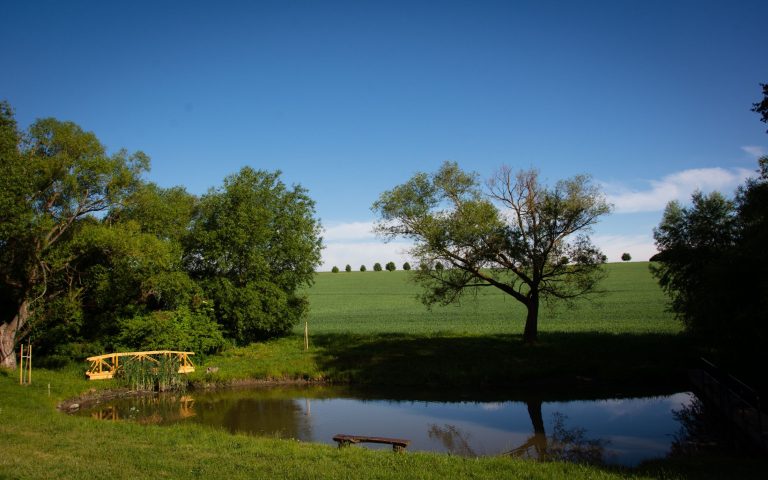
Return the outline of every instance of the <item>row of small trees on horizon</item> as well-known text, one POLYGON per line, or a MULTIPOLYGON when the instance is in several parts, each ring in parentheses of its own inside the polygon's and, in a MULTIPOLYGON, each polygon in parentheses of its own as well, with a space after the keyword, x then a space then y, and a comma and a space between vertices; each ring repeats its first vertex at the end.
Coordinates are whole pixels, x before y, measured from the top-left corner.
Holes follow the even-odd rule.
MULTIPOLYGON (((373 265, 373 271, 381 271, 384 269, 388 271, 393 271, 397 270, 396 264, 390 260, 382 269, 381 263, 377 262, 373 265)), ((412 268, 409 262, 405 262, 402 266, 402 270, 408 271, 412 268)), ((366 272, 368 268, 364 264, 359 267, 359 272, 366 272)), ((337 273, 341 271, 337 266, 333 266, 331 270, 332 273, 337 273)), ((347 264, 344 269, 347 273, 352 271, 351 265, 347 264)), ((436 264, 435 268, 443 269, 443 265, 441 263, 438 267, 436 264)))

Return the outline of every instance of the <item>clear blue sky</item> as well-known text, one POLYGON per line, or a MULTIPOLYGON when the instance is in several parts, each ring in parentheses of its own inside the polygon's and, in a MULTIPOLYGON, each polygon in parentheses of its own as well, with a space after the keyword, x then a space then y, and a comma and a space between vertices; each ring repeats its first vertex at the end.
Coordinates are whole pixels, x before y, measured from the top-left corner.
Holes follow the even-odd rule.
POLYGON ((72 121, 93 132, 113 151, 121 147, 147 152, 153 160, 149 178, 163 186, 181 185, 199 195, 245 165, 284 172, 284 181, 308 187, 324 225, 328 226, 326 264, 387 262, 397 245, 382 246, 366 233, 372 217, 369 207, 381 192, 407 180, 415 171, 433 171, 446 159, 488 177, 502 163, 521 168, 536 167, 550 181, 587 172, 605 187, 618 209, 596 229, 595 236, 612 259, 627 249, 643 260, 652 252, 651 232, 667 199, 687 197, 693 188, 732 190, 756 164, 756 157, 768 150, 767 126, 749 108, 761 95, 759 83, 768 83, 768 45, 765 34, 768 1, 685 1, 483 2, 356 1, 194 2, 44 2, 0 1, 0 97, 11 102, 22 127, 46 115, 72 121))

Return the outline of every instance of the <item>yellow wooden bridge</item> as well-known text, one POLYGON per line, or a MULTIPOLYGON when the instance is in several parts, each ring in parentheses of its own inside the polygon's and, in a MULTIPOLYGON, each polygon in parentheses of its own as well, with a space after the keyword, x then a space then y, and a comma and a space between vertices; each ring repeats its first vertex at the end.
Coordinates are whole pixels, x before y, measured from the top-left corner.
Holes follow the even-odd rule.
POLYGON ((194 365, 189 357, 195 354, 192 352, 184 352, 176 351, 160 350, 158 351, 130 352, 106 354, 97 356, 88 357, 87 361, 91 362, 91 366, 86 373, 90 380, 109 379, 114 377, 120 367, 120 357, 128 357, 139 360, 146 360, 160 364, 158 357, 169 357, 174 356, 178 358, 179 362, 179 368, 178 373, 186 374, 195 371, 194 365))

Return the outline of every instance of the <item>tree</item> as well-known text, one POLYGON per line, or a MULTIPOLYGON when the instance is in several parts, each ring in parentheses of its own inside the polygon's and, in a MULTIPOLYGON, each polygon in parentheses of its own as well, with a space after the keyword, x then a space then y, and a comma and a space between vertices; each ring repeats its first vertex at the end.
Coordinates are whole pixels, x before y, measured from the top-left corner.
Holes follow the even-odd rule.
POLYGON ((396 270, 396 266, 394 262, 390 261, 385 265, 385 269, 388 271, 394 271, 396 270))
POLYGON ((347 264, 345 267, 345 271, 347 272, 351 272, 352 268, 351 269, 351 265, 347 264))
POLYGON ((539 303, 543 299, 569 301, 594 291, 603 274, 604 255, 592 244, 585 232, 611 209, 599 190, 591 185, 588 177, 580 176, 558 182, 553 188, 540 184, 537 171, 522 171, 514 175, 509 167, 502 167, 487 184, 487 192, 482 191, 476 174, 466 173, 455 163, 447 162, 434 174, 419 173, 403 184, 383 193, 372 208, 380 216, 375 230, 386 239, 404 237, 413 240, 415 245, 410 252, 424 266, 445 262, 450 269, 419 269, 414 278, 426 289, 421 298, 426 305, 455 303, 469 289, 485 287, 498 288, 526 306, 527 312, 523 338, 527 343, 537 339, 539 303))
POLYGON ((319 265, 321 247, 320 224, 315 215, 314 202, 300 186, 287 187, 279 178, 280 172, 267 172, 245 167, 239 173, 226 177, 222 188, 210 191, 202 197, 186 242, 185 263, 192 277, 200 282, 206 294, 214 303, 217 319, 227 334, 241 344, 287 333, 307 312, 307 299, 300 288, 312 284, 315 268, 319 265))
POLYGON ((761 115, 761 121, 768 124, 768 84, 761 84, 763 96, 763 99, 759 102, 754 103, 753 106, 752 111, 757 113, 761 115))
POLYGON ((382 271, 382 267, 380 263, 376 262, 373 267, 373 270, 377 272, 382 271))
POLYGON ((720 285, 729 260, 729 251, 733 249, 737 228, 735 204, 717 192, 707 195, 695 191, 691 207, 683 207, 676 201, 670 202, 665 209, 660 225, 653 232, 659 254, 652 256, 651 270, 661 286, 671 298, 671 308, 689 331, 707 336, 718 335, 726 332, 718 332, 718 319, 722 314, 723 300, 720 285))
POLYGON ((339 268, 337 266, 333 266, 331 270, 332 273, 337 273, 339 272, 339 268))
POLYGON ((627 262, 631 260, 631 255, 628 253, 626 252, 622 254, 621 259, 623 261, 627 262))
POLYGON ((361 265, 360 268, 360 272, 365 272, 367 270, 365 265, 361 265))
POLYGON ((405 262, 403 265, 403 270, 407 271, 411 270, 411 266, 409 262, 405 262))
POLYGON ((71 267, 77 259, 66 255, 66 245, 82 225, 94 219, 93 215, 120 203, 139 186, 141 173, 148 169, 149 160, 142 152, 128 154, 124 149, 110 156, 93 133, 84 131, 73 122, 62 122, 52 118, 36 120, 23 135, 17 131, 11 108, 5 102, 0 107, 0 153, 2 157, 2 184, 0 190, 0 205, 3 209, 0 236, 0 301, 4 312, 0 320, 0 366, 15 367, 15 346, 30 332, 31 321, 42 306, 54 304, 68 294, 75 295, 65 277, 71 278, 71 267))

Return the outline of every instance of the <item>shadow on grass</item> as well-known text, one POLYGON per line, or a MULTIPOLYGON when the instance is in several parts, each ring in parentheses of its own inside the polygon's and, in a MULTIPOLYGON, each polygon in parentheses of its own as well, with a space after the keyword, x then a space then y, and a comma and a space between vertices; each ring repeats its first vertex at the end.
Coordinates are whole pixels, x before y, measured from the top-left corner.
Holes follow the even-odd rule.
POLYGON ((653 388, 660 393, 686 385, 686 369, 694 365, 697 355, 685 336, 656 334, 615 334, 583 332, 579 333, 542 333, 536 345, 524 345, 519 335, 465 336, 440 335, 428 336, 401 334, 379 334, 369 335, 339 334, 317 335, 311 339, 318 349, 317 364, 332 380, 366 386, 401 387, 422 387, 426 390, 435 389, 528 390, 532 388, 553 393, 566 392, 571 397, 578 392, 591 396, 596 390, 619 395, 628 395, 653 388))

